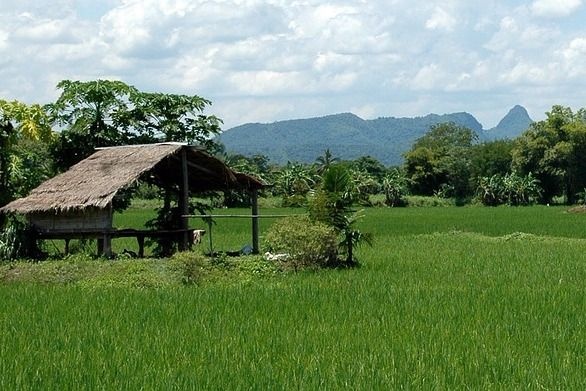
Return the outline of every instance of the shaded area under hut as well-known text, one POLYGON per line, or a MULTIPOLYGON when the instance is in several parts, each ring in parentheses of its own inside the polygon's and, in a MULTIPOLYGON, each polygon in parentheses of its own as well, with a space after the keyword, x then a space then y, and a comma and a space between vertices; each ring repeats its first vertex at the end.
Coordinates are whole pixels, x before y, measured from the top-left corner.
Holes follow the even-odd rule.
POLYGON ((178 241, 180 251, 187 249, 193 237, 193 230, 189 228, 189 195, 213 191, 240 190, 250 191, 252 203, 252 234, 253 252, 258 252, 258 216, 257 191, 264 187, 263 183, 254 177, 233 171, 220 160, 195 147, 179 143, 161 143, 157 144, 122 146, 101 148, 87 158, 73 166, 67 171, 48 180, 32 191, 28 196, 14 201, 0 208, 0 212, 25 215, 35 229, 38 239, 63 239, 68 243, 70 239, 89 238, 98 239, 98 253, 110 256, 112 251, 111 240, 117 237, 137 237, 140 255, 143 255, 144 238, 168 237, 178 241), (178 193, 181 228, 174 230, 118 230, 113 227, 113 207, 116 197, 140 180, 178 193))

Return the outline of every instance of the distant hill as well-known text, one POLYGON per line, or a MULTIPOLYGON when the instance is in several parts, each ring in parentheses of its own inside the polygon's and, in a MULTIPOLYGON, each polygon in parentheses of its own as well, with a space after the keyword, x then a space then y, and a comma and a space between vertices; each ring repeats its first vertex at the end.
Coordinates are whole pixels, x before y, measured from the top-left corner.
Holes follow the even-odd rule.
POLYGON ((494 129, 485 130, 475 117, 465 112, 440 115, 430 114, 423 117, 407 118, 389 117, 365 120, 351 113, 344 113, 315 118, 281 121, 268 124, 254 123, 246 124, 226 130, 219 138, 229 152, 238 153, 245 155, 263 154, 268 156, 273 162, 282 164, 288 161, 312 162, 326 150, 330 149, 334 156, 344 159, 355 159, 362 156, 370 155, 386 165, 397 165, 403 162, 402 154, 410 149, 414 141, 425 134, 431 126, 440 123, 453 122, 476 131, 480 140, 486 140, 500 138, 514 138, 525 130, 532 121, 523 107, 515 106, 494 129))
POLYGON ((520 105, 516 105, 510 110, 504 118, 500 121, 496 127, 487 130, 482 133, 484 139, 492 140, 497 139, 512 139, 518 137, 522 132, 528 128, 533 121, 530 117, 526 109, 520 105))

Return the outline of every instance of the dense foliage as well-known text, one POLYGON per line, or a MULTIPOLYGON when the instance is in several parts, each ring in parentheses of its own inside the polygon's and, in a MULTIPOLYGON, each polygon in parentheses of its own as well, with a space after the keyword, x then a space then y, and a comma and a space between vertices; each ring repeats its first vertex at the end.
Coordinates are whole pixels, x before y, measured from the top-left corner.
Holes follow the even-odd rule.
POLYGON ((265 235, 265 246, 266 250, 274 254, 285 266, 296 270, 308 267, 322 267, 335 264, 337 260, 338 249, 337 244, 337 237, 334 229, 323 223, 311 221, 307 216, 295 216, 281 219, 274 223, 265 235))
POLYGON ((564 196, 568 204, 574 203, 579 192, 583 191, 586 186, 586 135, 586 109, 581 109, 574 113, 569 107, 554 106, 551 111, 546 113, 547 117, 545 120, 533 123, 527 131, 517 139, 516 144, 512 152, 513 162, 513 168, 524 174, 533 173, 539 181, 542 188, 542 202, 549 203, 556 196, 564 196))

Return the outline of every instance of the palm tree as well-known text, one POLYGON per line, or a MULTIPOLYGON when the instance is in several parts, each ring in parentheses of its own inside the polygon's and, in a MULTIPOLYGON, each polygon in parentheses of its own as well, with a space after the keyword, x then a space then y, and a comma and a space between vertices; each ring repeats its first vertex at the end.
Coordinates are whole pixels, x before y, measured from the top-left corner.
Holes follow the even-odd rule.
POLYGON ((360 212, 355 212, 351 210, 352 198, 350 195, 350 189, 352 185, 352 179, 349 171, 344 167, 340 165, 333 165, 324 173, 321 188, 314 195, 310 204, 310 216, 314 219, 329 225, 335 229, 341 236, 340 246, 346 254, 346 262, 352 265, 355 261, 353 255, 353 249, 361 243, 371 244, 371 240, 372 236, 368 233, 364 233, 355 227, 356 223, 362 216, 360 212))
POLYGON ((332 164, 339 161, 339 158, 333 156, 333 155, 329 149, 324 150, 324 155, 320 156, 316 159, 317 170, 318 174, 322 175, 332 164))

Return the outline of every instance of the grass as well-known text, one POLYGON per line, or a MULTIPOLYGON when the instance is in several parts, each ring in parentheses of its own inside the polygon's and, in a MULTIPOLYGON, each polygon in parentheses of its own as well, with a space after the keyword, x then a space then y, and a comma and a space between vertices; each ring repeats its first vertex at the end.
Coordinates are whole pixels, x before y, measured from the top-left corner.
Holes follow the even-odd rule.
MULTIPOLYGON (((586 350, 586 277, 584 216, 565 213, 560 207, 502 208, 447 208, 368 209, 360 227, 375 234, 374 246, 359 249, 360 268, 279 275, 273 278, 254 278, 254 269, 245 278, 227 282, 223 279, 197 286, 173 284, 146 289, 95 286, 91 289, 79 284, 16 283, 0 284, 0 389, 120 389, 387 389, 392 388, 475 389, 583 389, 586 384, 584 357, 586 350)), ((213 231, 219 247, 235 247, 248 238, 249 220, 219 220, 213 231)))

